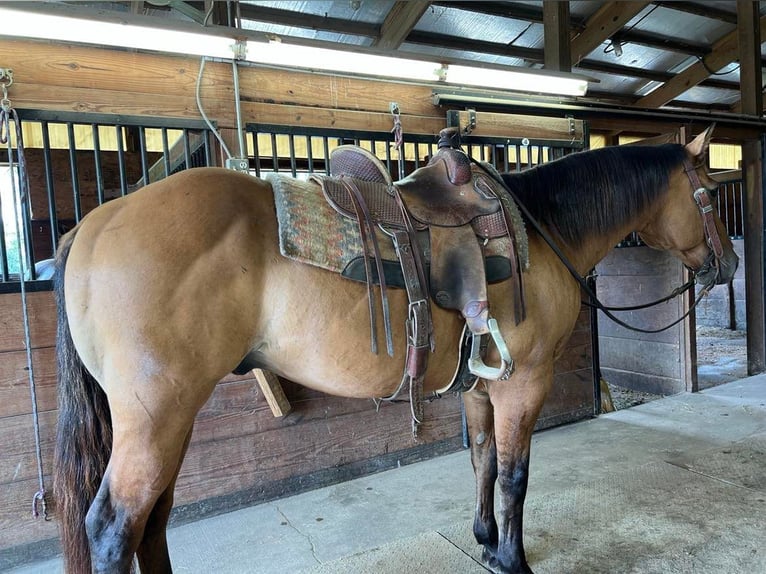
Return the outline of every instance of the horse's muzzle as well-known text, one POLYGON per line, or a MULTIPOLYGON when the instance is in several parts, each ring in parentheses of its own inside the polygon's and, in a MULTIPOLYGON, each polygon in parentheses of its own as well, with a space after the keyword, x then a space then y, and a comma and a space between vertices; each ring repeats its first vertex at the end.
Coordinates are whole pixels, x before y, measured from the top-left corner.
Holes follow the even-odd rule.
POLYGON ((724 250, 723 254, 720 258, 716 258, 711 250, 710 254, 701 267, 695 271, 695 276, 697 283, 703 286, 711 288, 716 285, 726 284, 732 280, 738 267, 739 259, 733 249, 729 248, 724 250))

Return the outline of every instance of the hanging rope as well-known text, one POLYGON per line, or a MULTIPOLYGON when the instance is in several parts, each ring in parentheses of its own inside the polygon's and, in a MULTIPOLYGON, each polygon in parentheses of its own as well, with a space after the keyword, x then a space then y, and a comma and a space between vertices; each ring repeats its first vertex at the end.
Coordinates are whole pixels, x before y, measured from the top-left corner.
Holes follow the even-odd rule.
POLYGON ((31 340, 25 280, 27 275, 26 262, 22 238, 23 234, 23 227, 21 206, 28 201, 28 191, 29 187, 20 121, 8 98, 8 89, 13 82, 12 73, 5 71, 0 77, 0 87, 2 94, 0 101, 0 144, 7 145, 9 171, 12 191, 15 229, 18 239, 19 272, 28 378, 30 387, 39 490, 35 493, 32 503, 32 514, 36 519, 42 511, 45 520, 49 521, 43 472, 39 418, 31 348, 31 340), (15 130, 17 160, 19 180, 17 185, 10 125, 12 120, 15 130))
POLYGON ((404 146, 403 137, 403 133, 399 107, 397 103, 391 101, 390 106, 390 110, 393 117, 393 128, 390 132, 394 134, 394 143, 392 147, 397 150, 398 158, 398 175, 401 180, 404 176, 404 163, 403 150, 404 146))

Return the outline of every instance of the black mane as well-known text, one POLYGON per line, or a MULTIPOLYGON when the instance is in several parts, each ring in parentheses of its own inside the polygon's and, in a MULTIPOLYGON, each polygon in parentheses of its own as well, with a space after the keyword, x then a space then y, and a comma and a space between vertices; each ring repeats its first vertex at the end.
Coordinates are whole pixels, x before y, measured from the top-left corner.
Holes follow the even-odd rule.
POLYGON ((611 147, 576 153, 522 172, 502 174, 504 180, 537 221, 557 231, 563 239, 577 246, 587 235, 604 234, 628 222, 652 202, 667 191, 670 173, 683 163, 686 153, 684 147, 678 144, 667 144, 659 146, 639 146, 611 147))

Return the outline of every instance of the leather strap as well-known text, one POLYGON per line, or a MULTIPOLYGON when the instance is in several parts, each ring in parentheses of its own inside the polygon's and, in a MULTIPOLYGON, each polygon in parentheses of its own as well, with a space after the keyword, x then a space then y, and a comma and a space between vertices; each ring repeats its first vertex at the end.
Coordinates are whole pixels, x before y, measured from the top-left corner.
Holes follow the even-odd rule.
POLYGON ((412 244, 410 234, 405 230, 395 230, 392 234, 396 251, 401 264, 409 305, 407 324, 407 348, 405 372, 399 391, 405 382, 409 382, 409 390, 414 436, 417 436, 417 427, 423 420, 423 381, 427 367, 433 332, 429 303, 423 284, 420 279, 422 272, 418 267, 415 254, 419 251, 417 245, 412 244))
POLYGON ((379 280, 381 295, 381 303, 383 312, 387 351, 389 356, 393 356, 393 338, 390 319, 390 314, 385 276, 382 260, 372 217, 361 193, 352 178, 342 177, 340 179, 343 183, 355 208, 363 245, 368 300, 371 328, 371 345, 373 353, 377 353, 377 328, 375 307, 372 292, 373 280, 369 260, 367 256, 369 248, 371 242, 379 280))
POLYGON ((693 188, 694 198, 699 208, 703 221, 704 229, 708 244, 717 260, 723 256, 724 251, 717 228, 715 224, 714 210, 708 190, 702 185, 695 167, 685 158, 684 163, 685 171, 693 188))

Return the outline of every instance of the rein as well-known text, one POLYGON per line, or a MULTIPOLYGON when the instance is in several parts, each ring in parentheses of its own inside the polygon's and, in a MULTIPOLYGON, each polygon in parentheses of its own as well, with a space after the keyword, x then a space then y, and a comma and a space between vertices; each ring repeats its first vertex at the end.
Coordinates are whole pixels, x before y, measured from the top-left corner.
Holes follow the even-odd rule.
MULTIPOLYGON (((669 295, 653 302, 634 306, 620 307, 609 307, 600 302, 596 295, 551 237, 542 227, 502 178, 495 175, 480 162, 471 157, 471 161, 500 183, 514 201, 535 230, 544 240, 564 265, 593 303, 583 302, 587 306, 601 310, 604 314, 614 322, 630 330, 645 333, 658 333, 666 330, 678 324, 691 314, 701 300, 712 288, 714 284, 704 286, 693 302, 688 311, 668 325, 658 329, 645 329, 633 326, 616 317, 610 311, 627 311, 647 308, 669 300, 685 292, 693 287, 696 279, 693 277, 683 285, 677 288, 669 295)), ((694 191, 694 199, 700 209, 704 224, 706 239, 711 249, 711 253, 701 269, 711 265, 717 266, 718 260, 723 254, 723 249, 715 225, 712 212, 713 208, 707 190, 702 186, 694 168, 686 158, 683 165, 694 191)))

